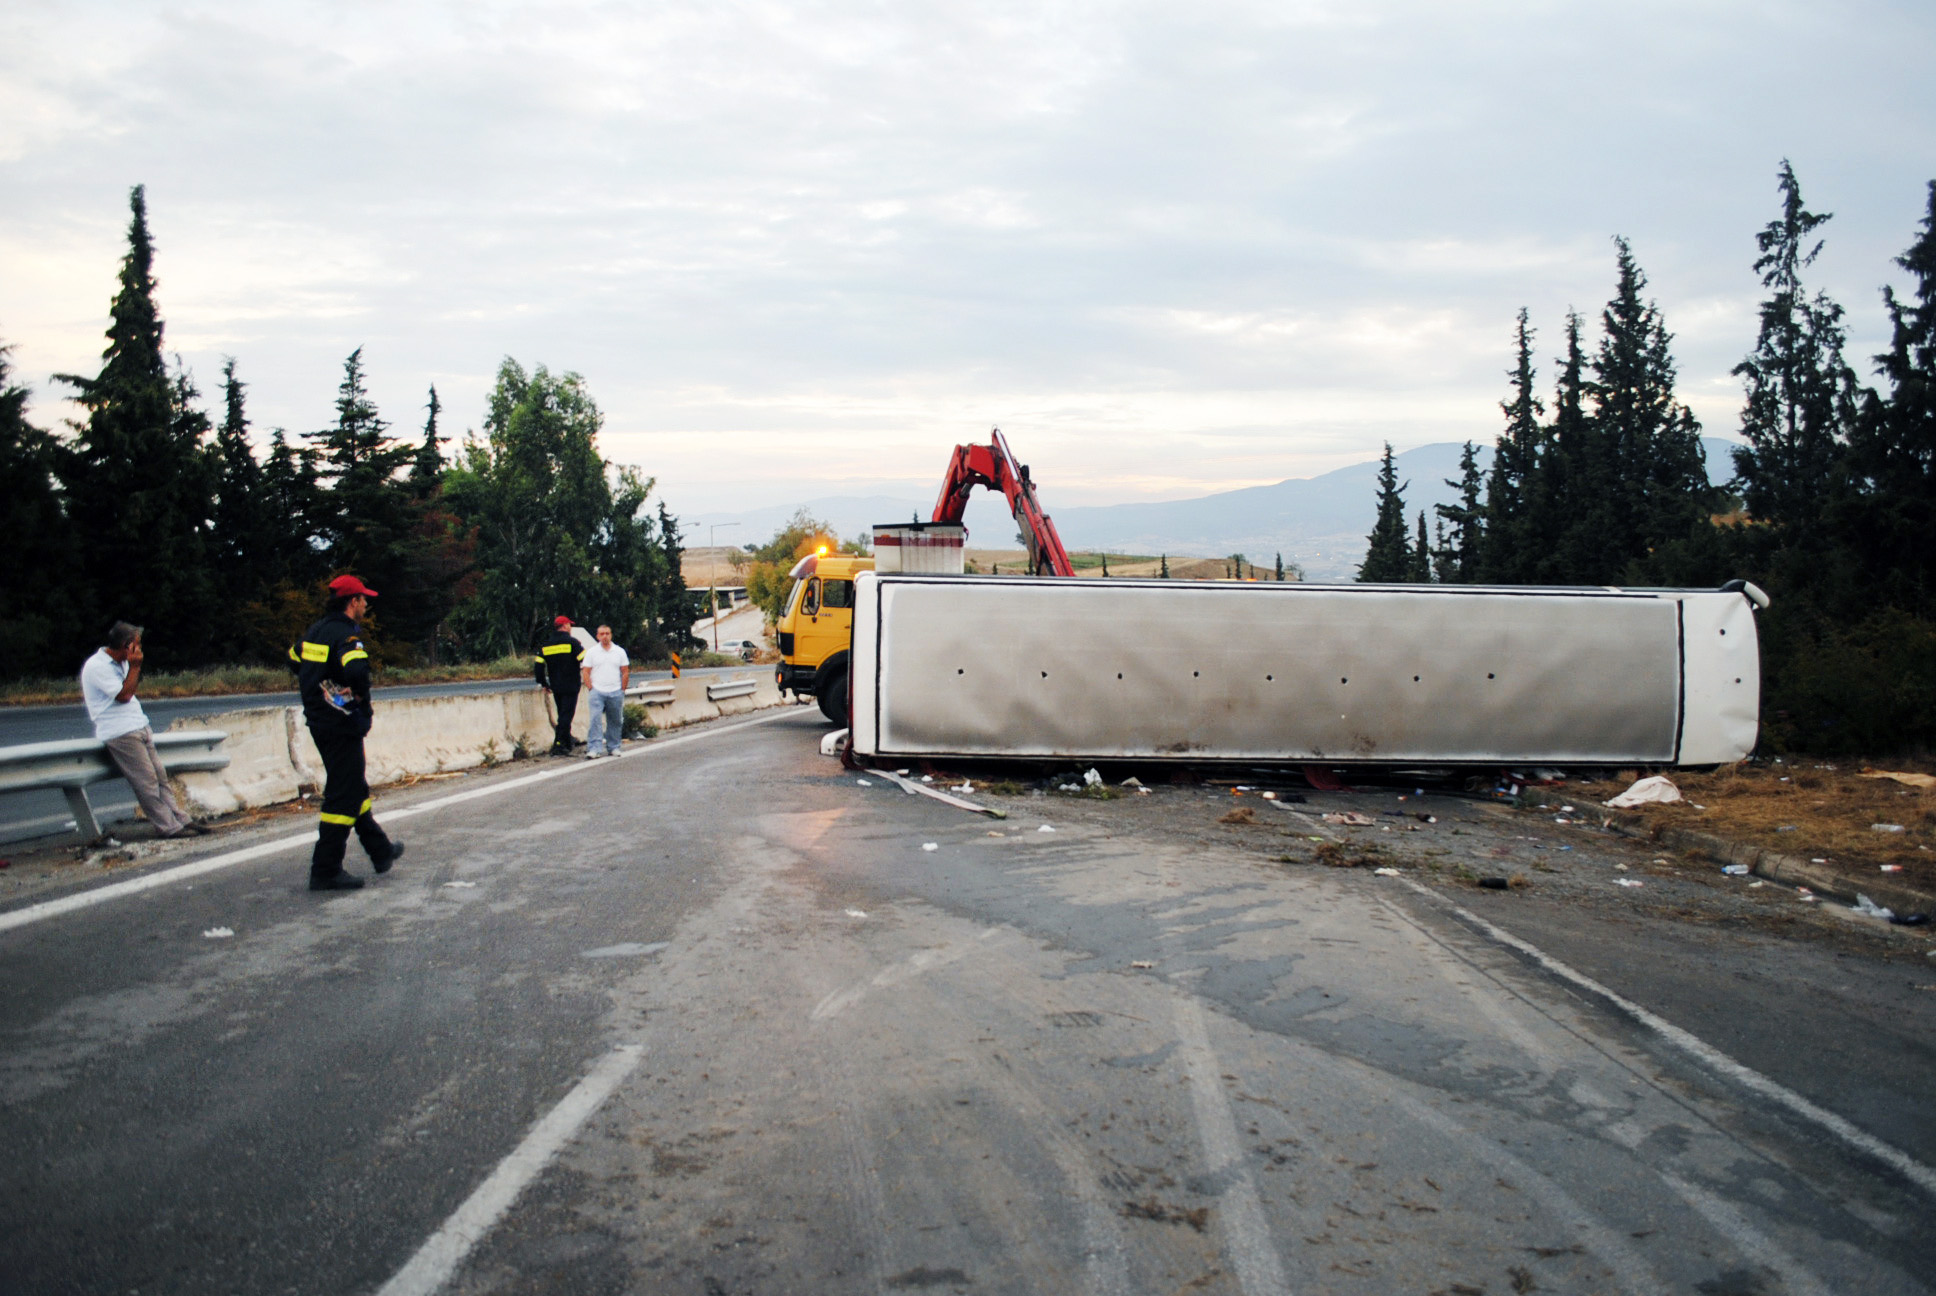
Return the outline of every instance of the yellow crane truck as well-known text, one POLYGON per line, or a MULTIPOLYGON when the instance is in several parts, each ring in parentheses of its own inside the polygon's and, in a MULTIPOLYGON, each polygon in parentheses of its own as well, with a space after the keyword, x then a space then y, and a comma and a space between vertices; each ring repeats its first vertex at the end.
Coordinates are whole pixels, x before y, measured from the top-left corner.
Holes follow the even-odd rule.
POLYGON ((855 575, 876 569, 874 558, 830 553, 823 549, 800 560, 789 574, 794 582, 778 624, 778 646, 782 660, 775 675, 780 689, 815 697, 823 713, 836 724, 848 723, 848 662, 851 637, 855 575))
MULTIPOLYGON (((852 631, 855 575, 876 569, 875 558, 831 553, 825 547, 801 559, 789 574, 794 583, 777 626, 781 659, 776 678, 781 690, 814 696, 826 717, 838 726, 849 723, 848 663, 852 631)), ((917 532, 925 526, 960 528, 970 494, 976 488, 1002 492, 1028 554, 1028 573, 1072 577, 1075 571, 1050 517, 1041 508, 1028 468, 1016 460, 999 429, 993 431, 990 443, 956 446, 929 523, 905 524, 917 532)), ((954 547, 952 571, 959 573, 963 533, 946 542, 954 547)), ((877 544, 900 543, 883 537, 877 527, 877 544)))

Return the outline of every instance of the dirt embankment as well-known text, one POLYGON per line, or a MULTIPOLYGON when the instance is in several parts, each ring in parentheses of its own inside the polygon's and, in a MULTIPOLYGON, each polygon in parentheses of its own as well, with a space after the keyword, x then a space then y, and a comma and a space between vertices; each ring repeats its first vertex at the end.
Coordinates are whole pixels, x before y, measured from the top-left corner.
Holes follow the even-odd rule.
MULTIPOLYGON (((1917 786, 1931 771, 1919 764, 1889 765, 1888 772, 1908 776, 1904 783, 1862 763, 1804 758, 1774 758, 1741 763, 1704 774, 1673 771, 1669 774, 1687 800, 1679 803, 1645 806, 1631 812, 1655 824, 1692 829, 1793 856, 1821 860, 1847 874, 1875 873, 1922 891, 1936 891, 1936 786, 1917 786)), ((1569 800, 1579 798, 1597 805, 1624 790, 1626 783, 1605 780, 1569 783, 1564 790, 1569 800)))

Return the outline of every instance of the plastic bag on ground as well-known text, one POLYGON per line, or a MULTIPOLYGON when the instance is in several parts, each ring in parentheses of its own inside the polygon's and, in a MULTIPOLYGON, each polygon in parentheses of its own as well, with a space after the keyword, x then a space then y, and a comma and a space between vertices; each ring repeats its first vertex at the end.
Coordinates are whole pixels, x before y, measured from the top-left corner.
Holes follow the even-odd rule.
POLYGON ((1083 781, 1086 786, 1098 786, 1102 784, 1103 780, 1097 769, 1092 768, 1083 773, 1083 781))
POLYGON ((1857 903, 1854 907, 1854 911, 1868 916, 1885 920, 1893 920, 1894 914, 1892 910, 1878 905, 1866 894, 1858 893, 1857 903))
POLYGON ((1680 802, 1683 798, 1677 786, 1665 776, 1657 775, 1638 780, 1626 791, 1602 804, 1610 808, 1629 808, 1647 804, 1662 804, 1680 802))

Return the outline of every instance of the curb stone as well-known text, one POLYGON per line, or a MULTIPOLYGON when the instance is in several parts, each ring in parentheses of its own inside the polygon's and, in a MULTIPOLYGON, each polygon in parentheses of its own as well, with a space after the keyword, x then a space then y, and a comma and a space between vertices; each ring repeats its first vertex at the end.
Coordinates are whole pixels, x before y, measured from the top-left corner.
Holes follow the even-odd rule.
POLYGON ((1753 875, 1795 886, 1806 886, 1813 891, 1855 905, 1858 892, 1899 914, 1920 912, 1936 915, 1936 895, 1904 885, 1879 874, 1872 880, 1793 856, 1699 831, 1652 823, 1640 816, 1601 813, 1604 828, 1623 836, 1655 842, 1674 849, 1695 851, 1726 864, 1746 864, 1753 875))

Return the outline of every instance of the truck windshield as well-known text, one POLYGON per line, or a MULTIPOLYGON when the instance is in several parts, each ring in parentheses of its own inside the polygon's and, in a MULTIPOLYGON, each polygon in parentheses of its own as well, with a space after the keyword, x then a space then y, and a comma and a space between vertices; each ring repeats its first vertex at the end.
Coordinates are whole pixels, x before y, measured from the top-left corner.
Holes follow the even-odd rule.
POLYGON ((853 604, 853 581, 827 579, 823 583, 822 605, 827 608, 851 608, 853 604))

